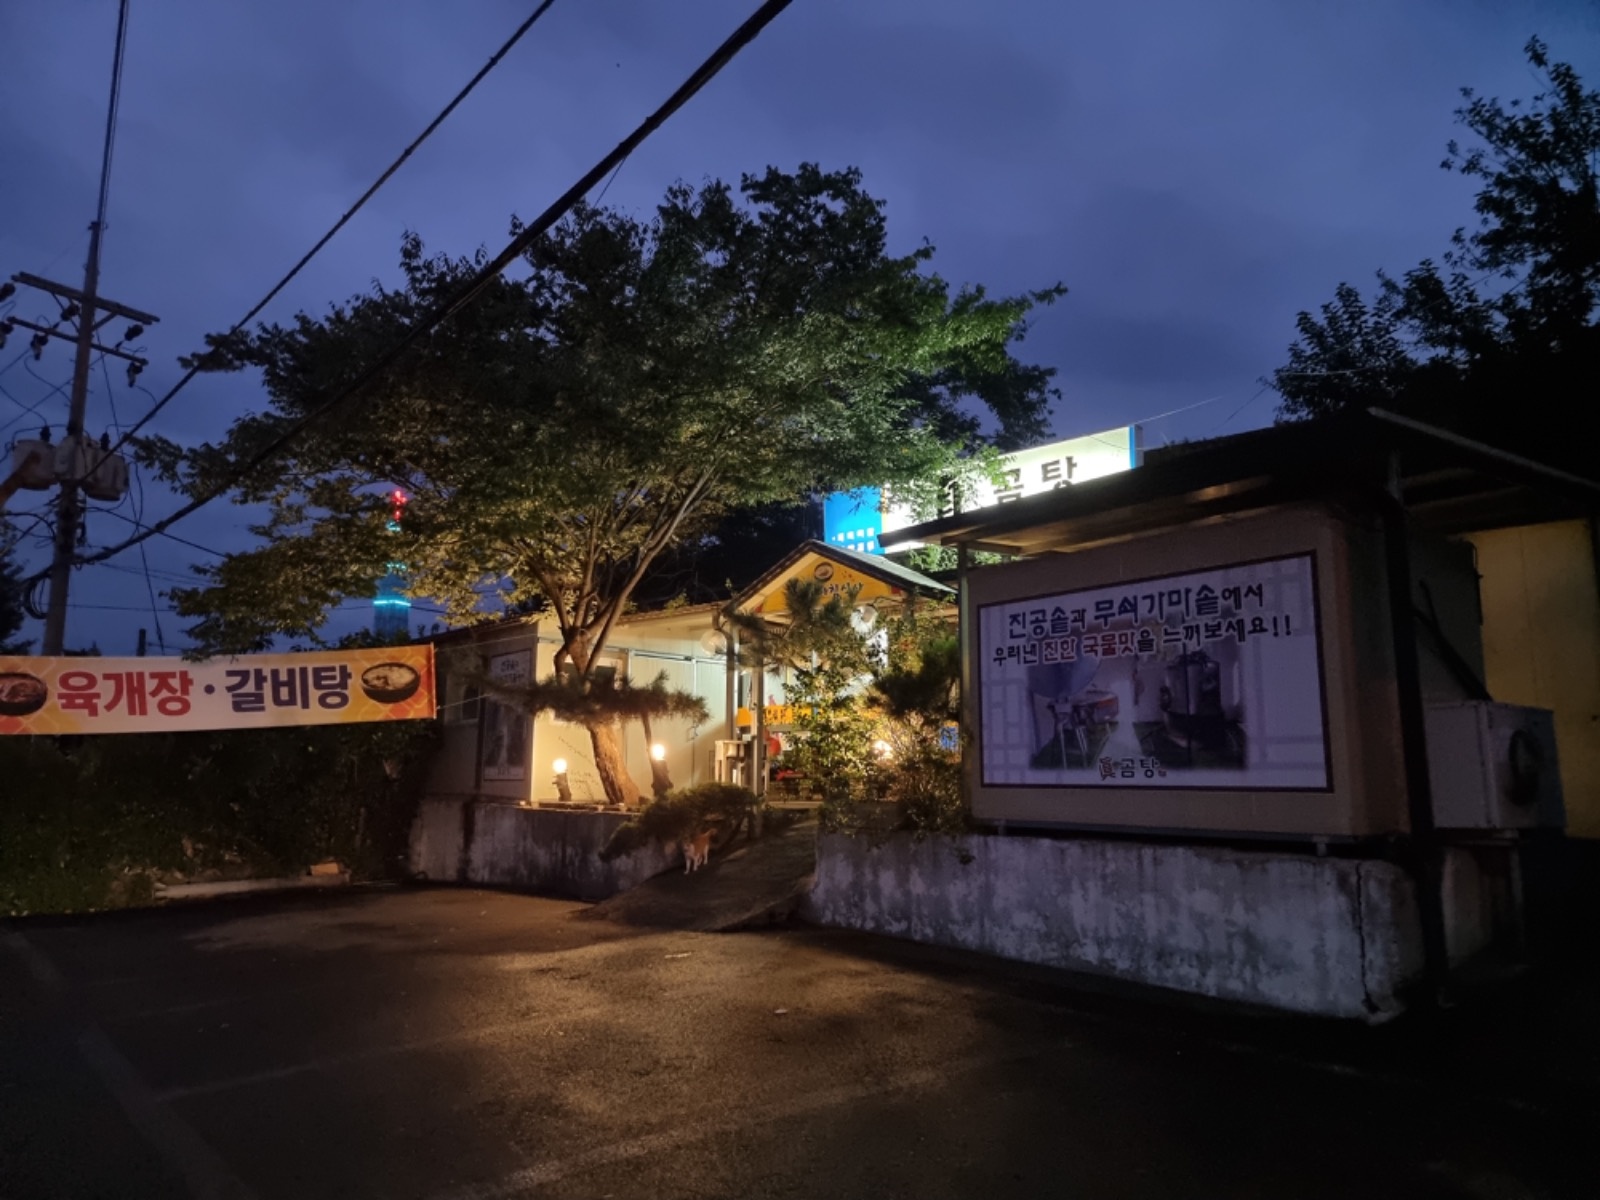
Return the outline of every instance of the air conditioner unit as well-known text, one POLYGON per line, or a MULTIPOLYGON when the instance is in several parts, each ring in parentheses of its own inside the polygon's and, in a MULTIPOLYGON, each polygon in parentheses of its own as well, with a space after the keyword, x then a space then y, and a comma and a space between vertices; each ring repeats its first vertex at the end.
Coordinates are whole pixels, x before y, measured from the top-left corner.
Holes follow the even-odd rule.
POLYGON ((1442 829, 1509 830, 1564 827, 1565 822, 1552 713, 1542 709, 1480 701, 1430 705, 1425 715, 1430 784, 1436 826, 1442 829))

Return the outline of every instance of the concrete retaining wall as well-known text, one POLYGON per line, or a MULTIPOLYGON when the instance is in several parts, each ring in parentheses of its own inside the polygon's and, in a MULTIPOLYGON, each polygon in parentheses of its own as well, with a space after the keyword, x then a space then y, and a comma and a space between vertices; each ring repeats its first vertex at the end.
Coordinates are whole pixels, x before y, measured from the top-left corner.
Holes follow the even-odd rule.
POLYGON ((805 912, 820 923, 969 949, 1040 964, 1089 971, 1214 997, 1324 1015, 1378 1022, 1401 1010, 1400 991, 1421 972, 1421 940, 1412 881, 1400 868, 1388 863, 1133 842, 986 836, 917 842, 898 834, 879 846, 841 834, 819 838, 816 883, 805 912))
POLYGON ((411 837, 411 865, 413 872, 431 881, 514 887, 590 900, 604 899, 674 865, 671 854, 655 845, 607 863, 600 860, 599 852, 626 817, 616 813, 532 809, 480 800, 427 799, 421 804, 411 837))

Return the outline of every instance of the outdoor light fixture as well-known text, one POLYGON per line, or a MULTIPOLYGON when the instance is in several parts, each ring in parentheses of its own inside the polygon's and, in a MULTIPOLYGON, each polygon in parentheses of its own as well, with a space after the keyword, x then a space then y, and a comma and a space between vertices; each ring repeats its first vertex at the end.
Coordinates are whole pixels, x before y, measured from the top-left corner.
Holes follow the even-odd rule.
POLYGON ((650 748, 650 755, 653 760, 657 762, 663 762, 666 757, 666 747, 660 743, 653 743, 650 748))
POLYGON ((573 801, 567 776, 568 764, 564 758, 556 758, 552 764, 555 775, 554 783, 558 793, 559 802, 569 804, 573 801))
POLYGON ((880 761, 886 761, 892 757, 893 749, 890 743, 882 739, 878 739, 873 742, 872 749, 874 756, 880 761))

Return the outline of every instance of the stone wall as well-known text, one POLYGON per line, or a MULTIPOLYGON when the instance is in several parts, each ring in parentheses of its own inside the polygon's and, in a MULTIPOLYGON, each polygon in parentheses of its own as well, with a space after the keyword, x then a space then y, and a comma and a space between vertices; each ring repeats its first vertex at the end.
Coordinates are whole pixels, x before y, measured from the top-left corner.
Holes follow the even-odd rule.
POLYGON ((426 799, 420 807, 411 838, 411 869, 430 882, 452 882, 523 888, 586 900, 604 899, 673 866, 673 854, 655 845, 606 863, 598 855, 625 815, 617 813, 534 809, 482 800, 426 799))
POLYGON ((1403 987, 1421 973, 1421 940, 1412 881, 1390 863, 1130 841, 987 836, 917 841, 900 834, 879 845, 839 834, 819 838, 816 884, 805 912, 820 923, 969 949, 1045 965, 1088 971, 1224 999, 1330 1016, 1378 1022, 1401 1011, 1403 987))

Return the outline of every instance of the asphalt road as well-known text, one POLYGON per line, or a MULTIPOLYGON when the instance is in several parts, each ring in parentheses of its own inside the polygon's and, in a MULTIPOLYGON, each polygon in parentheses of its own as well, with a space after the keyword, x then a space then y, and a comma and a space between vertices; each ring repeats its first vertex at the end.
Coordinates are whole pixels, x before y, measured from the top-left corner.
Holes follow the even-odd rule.
POLYGON ((441 888, 305 896, 86 918, 21 921, 0 932, 0 1197, 417 1197, 421 1198, 936 1197, 1264 1197, 1593 1197, 1600 1194, 1595 1112, 1561 1098, 1512 1094, 1425 1054, 1411 1061, 1404 1034, 1204 1011, 968 956, 823 930, 708 935, 646 931, 575 919, 570 902, 441 888))

